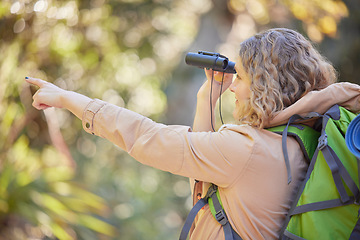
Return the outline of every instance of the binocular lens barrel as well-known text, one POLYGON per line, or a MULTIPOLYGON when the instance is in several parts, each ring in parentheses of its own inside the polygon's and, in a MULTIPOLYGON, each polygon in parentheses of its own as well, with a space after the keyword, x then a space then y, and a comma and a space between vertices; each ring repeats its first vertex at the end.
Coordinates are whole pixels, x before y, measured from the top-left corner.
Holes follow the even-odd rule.
POLYGON ((187 53, 185 59, 186 64, 202 68, 209 68, 214 70, 217 71, 229 73, 236 73, 235 68, 234 70, 235 65, 235 62, 230 62, 227 58, 214 53, 212 55, 208 54, 194 53, 187 53))

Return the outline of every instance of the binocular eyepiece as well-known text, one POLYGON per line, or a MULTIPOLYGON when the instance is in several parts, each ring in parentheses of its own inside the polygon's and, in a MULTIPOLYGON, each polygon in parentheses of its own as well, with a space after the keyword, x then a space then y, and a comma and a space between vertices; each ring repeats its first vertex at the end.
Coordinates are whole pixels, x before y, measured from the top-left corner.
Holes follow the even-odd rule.
POLYGON ((226 57, 217 53, 201 51, 197 52, 199 53, 192 53, 190 52, 186 54, 185 60, 186 64, 202 68, 207 68, 212 69, 216 71, 228 73, 236 73, 235 66, 235 62, 229 61, 230 60, 226 57))

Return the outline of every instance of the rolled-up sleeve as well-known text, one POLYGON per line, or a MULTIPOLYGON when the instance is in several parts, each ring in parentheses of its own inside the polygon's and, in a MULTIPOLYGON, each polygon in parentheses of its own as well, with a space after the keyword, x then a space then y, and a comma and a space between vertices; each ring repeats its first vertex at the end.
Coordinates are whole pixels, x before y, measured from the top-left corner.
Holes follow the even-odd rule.
POLYGON ((96 114, 106 103, 100 100, 96 99, 94 99, 88 104, 83 113, 82 120, 82 125, 85 131, 86 131, 89 133, 94 134, 94 119, 96 114))
POLYGON ((234 131, 208 132, 191 132, 191 128, 187 126, 171 125, 166 125, 154 122, 150 119, 129 110, 96 99, 90 103, 84 111, 82 122, 85 131, 107 139, 126 151, 138 161, 144 164, 179 175, 213 183, 225 186, 231 183, 241 173, 241 169, 245 167, 251 156, 252 142, 247 134, 240 134, 234 131), (234 144, 234 141, 244 141, 244 144, 234 144))

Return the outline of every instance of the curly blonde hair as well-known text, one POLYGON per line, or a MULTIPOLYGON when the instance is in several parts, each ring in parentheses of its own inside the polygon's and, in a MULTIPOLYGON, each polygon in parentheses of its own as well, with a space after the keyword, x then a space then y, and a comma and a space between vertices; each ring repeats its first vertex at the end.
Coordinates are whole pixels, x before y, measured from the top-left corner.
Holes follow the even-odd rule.
POLYGON ((335 82, 338 77, 334 68, 312 45, 306 38, 299 33, 293 30, 281 28, 275 28, 258 34, 241 43, 240 48, 239 56, 244 69, 251 81, 251 95, 245 107, 241 112, 237 113, 238 120, 243 123, 247 123, 255 127, 263 128, 265 123, 272 118, 276 112, 280 111, 293 104, 303 96, 310 91, 322 89, 335 82))

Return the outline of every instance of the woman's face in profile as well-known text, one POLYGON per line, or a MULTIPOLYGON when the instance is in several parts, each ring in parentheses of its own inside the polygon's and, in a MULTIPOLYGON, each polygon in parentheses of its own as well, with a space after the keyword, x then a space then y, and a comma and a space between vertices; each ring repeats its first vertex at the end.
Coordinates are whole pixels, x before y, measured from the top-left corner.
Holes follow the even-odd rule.
POLYGON ((235 94, 235 108, 233 114, 234 118, 237 119, 238 113, 243 111, 250 97, 251 90, 250 89, 251 81, 248 75, 245 71, 241 62, 240 57, 236 63, 235 68, 237 72, 236 76, 233 82, 228 89, 235 94))

